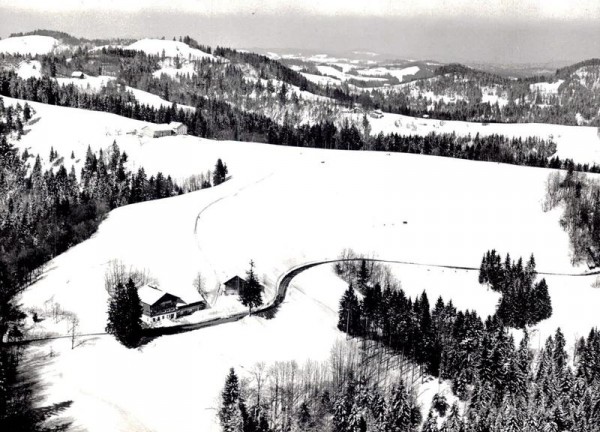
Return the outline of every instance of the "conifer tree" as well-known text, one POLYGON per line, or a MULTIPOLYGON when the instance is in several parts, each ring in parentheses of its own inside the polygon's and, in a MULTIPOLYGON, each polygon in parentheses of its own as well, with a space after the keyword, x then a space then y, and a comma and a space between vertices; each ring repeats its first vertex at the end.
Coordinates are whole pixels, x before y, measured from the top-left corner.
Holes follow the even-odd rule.
POLYGON ((226 180, 228 172, 227 165, 223 163, 221 159, 219 158, 215 166, 215 168, 213 174, 213 185, 216 186, 222 183, 226 180))
POLYGON ((137 290, 131 277, 125 286, 120 283, 115 287, 114 294, 109 301, 108 318, 108 322, 106 328, 106 332, 112 334, 125 346, 129 348, 135 347, 138 345, 142 335, 142 323, 141 319, 142 313, 142 308, 137 290))
POLYGON ((238 378, 233 368, 231 368, 226 380, 224 388, 221 394, 221 407, 219 411, 219 418, 223 432, 243 432, 243 428, 244 424, 243 420, 242 411, 239 407, 242 403, 238 378))
POLYGON ((430 410, 421 431, 424 432, 439 432, 439 430, 436 417, 434 415, 432 410, 430 410))
POLYGON ((393 387, 388 405, 388 408, 385 417, 385 430, 396 431, 404 431, 409 432, 415 430, 416 426, 421 422, 420 412, 411 395, 408 394, 402 382, 393 387))
POLYGON ((338 329, 347 333, 352 336, 357 336, 362 334, 362 327, 361 329, 362 317, 360 304, 351 283, 341 299, 338 315, 338 329))
POLYGON ((535 285, 534 290, 535 307, 534 320, 535 322, 539 322, 546 319, 550 318, 552 314, 552 308, 551 299, 548 291, 548 287, 545 279, 543 279, 535 285))
POLYGON ((361 265, 359 271, 357 275, 357 281, 358 285, 357 289, 361 292, 363 292, 367 286, 369 282, 370 278, 370 273, 365 260, 361 260, 361 265))
POLYGON ((246 282, 241 290, 239 294, 241 303, 245 306, 249 308, 249 314, 252 314, 252 309, 261 306, 263 303, 262 297, 263 287, 259 282, 254 271, 254 263, 251 259, 250 264, 250 268, 247 272, 246 282))

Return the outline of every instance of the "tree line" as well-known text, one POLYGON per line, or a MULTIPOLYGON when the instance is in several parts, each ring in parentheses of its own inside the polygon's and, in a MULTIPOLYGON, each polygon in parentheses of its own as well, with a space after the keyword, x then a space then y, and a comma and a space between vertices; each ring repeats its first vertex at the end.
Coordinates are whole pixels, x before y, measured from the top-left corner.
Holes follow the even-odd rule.
POLYGON ((570 159, 562 160, 555 156, 550 159, 556 148, 555 143, 534 137, 522 138, 510 138, 500 135, 460 137, 454 134, 431 134, 424 136, 404 136, 396 134, 370 136, 351 123, 345 122, 339 127, 330 121, 294 126, 290 124, 279 124, 263 115, 241 111, 224 102, 198 97, 195 111, 185 111, 174 104, 170 108, 161 107, 157 109, 139 103, 128 93, 104 91, 99 94, 82 93, 73 85, 61 86, 49 78, 21 80, 14 72, 0 72, 0 94, 12 97, 59 105, 110 112, 135 119, 158 123, 167 123, 171 121, 179 121, 187 125, 189 133, 200 137, 265 142, 289 146, 353 150, 367 150, 421 154, 542 167, 573 169, 579 171, 600 172, 600 166, 585 164, 576 164, 570 159))
MULTIPOLYGON (((591 431, 596 427, 600 414, 594 407, 600 402, 597 362, 598 332, 594 328, 589 336, 578 341, 572 367, 569 362, 564 335, 559 328, 546 342, 544 348, 535 356, 530 346, 529 334, 526 330, 518 346, 502 318, 502 300, 496 314, 483 321, 474 311, 457 311, 451 302, 445 303, 440 297, 431 310, 426 292, 414 299, 408 298, 401 289, 380 286, 369 281, 369 269, 364 260, 355 271, 355 278, 340 301, 338 328, 359 340, 365 339, 379 342, 423 365, 429 374, 451 382, 453 393, 460 399, 467 402, 465 410, 450 422, 447 416, 442 430, 432 419, 444 417, 441 413, 430 412, 422 426, 421 431, 457 431, 479 430, 502 431, 576 430, 591 431), (362 300, 357 297, 353 285, 361 292, 362 300)), ((508 259, 505 265, 501 265, 498 255, 491 251, 484 256, 480 280, 509 296, 515 287, 523 288, 530 285, 535 276, 535 262, 532 258, 525 267, 508 259)))

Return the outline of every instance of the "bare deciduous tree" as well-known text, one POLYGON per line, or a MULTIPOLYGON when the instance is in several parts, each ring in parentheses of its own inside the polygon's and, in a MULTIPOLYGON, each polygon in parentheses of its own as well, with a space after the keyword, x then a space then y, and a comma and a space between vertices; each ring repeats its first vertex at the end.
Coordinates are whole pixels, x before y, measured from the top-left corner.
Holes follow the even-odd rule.
POLYGON ((139 287, 151 283, 157 283, 150 275, 147 269, 140 270, 132 267, 127 268, 121 261, 115 260, 111 260, 105 274, 105 289, 112 298, 114 289, 119 283, 125 285, 129 279, 132 279, 136 287, 139 287))
POLYGON ((198 272, 195 277, 193 282, 193 286, 197 291, 203 298, 207 304, 210 304, 208 300, 208 293, 206 290, 206 283, 205 279, 202 275, 201 272, 198 272))

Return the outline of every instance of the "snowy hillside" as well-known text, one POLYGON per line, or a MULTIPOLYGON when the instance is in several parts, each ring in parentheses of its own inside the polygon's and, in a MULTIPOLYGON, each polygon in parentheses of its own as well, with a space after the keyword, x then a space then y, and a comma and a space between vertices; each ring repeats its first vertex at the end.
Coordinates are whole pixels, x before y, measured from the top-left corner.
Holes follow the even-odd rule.
MULTIPOLYGON (((470 308, 485 316, 493 311, 499 297, 477 283, 477 272, 436 268, 436 264, 477 267, 483 253, 491 247, 515 257, 535 254, 538 271, 577 273, 586 270, 570 265, 568 239, 559 224, 560 210, 543 213, 541 203, 550 170, 417 155, 337 151, 206 140, 188 136, 148 139, 129 134, 146 123, 102 113, 31 103, 39 119, 16 145, 46 158, 52 145, 68 163, 78 163, 88 145, 95 149, 108 147, 114 139, 130 156, 131 166, 143 165, 148 173, 160 170, 177 178, 206 171, 221 157, 227 164, 232 178, 220 186, 177 197, 125 206, 111 212, 94 236, 50 261, 43 278, 25 292, 21 300, 25 308, 43 310, 55 304, 78 315, 82 332, 102 332, 106 323, 107 292, 104 287, 104 273, 113 259, 147 271, 163 289, 191 302, 199 297, 191 282, 199 270, 212 288, 233 275, 243 275, 253 258, 258 274, 271 296, 277 278, 292 266, 309 261, 334 258, 346 247, 385 259, 407 261, 424 265, 393 265, 393 270, 407 294, 414 296, 426 289, 431 299, 441 295, 461 308, 470 308), (67 157, 72 150, 77 154, 73 162, 67 157)), ((336 329, 338 301, 346 285, 325 264, 295 278, 284 303, 272 321, 257 317, 179 335, 162 337, 137 350, 127 350, 110 337, 80 338, 87 342, 71 351, 69 340, 56 341, 37 349, 55 356, 43 369, 49 401, 74 400, 68 414, 76 418, 76 425, 87 430, 219 431, 215 412, 227 369, 233 366, 245 377, 256 362, 324 360, 342 334, 336 329), (176 366, 178 377, 173 380, 148 380, 149 376, 168 365, 176 366)), ((594 277, 547 276, 555 311, 552 318, 540 324, 531 341, 539 343, 560 324, 571 346, 575 337, 587 333, 591 325, 600 325, 596 311, 600 291, 590 287, 594 277), (571 314, 577 304, 577 321, 571 314)), ((68 322, 55 323, 56 331, 68 332, 68 322)))
POLYGON ((41 73, 42 67, 40 62, 36 60, 25 60, 20 62, 16 70, 18 75, 23 79, 34 78, 41 78, 41 73))
POLYGON ((390 75, 395 77, 402 82, 406 76, 411 76, 416 74, 420 70, 419 66, 411 66, 405 68, 383 67, 371 68, 367 69, 363 69, 356 71, 361 75, 373 76, 384 75, 390 75))
POLYGON ((31 35, 15 37, 0 40, 0 53, 28 55, 48 54, 58 47, 60 43, 57 39, 49 36, 31 35))
POLYGON ((148 172, 160 171, 177 178, 206 171, 219 156, 229 165, 233 179, 221 187, 176 198, 129 206, 113 211, 96 236, 57 258, 46 277, 27 293, 41 302, 51 296, 67 300, 70 308, 84 307, 89 311, 82 319, 89 327, 102 328, 105 310, 96 304, 104 295, 101 277, 109 260, 116 258, 143 268, 150 267, 165 289, 172 289, 185 298, 193 294, 191 280, 201 261, 201 255, 210 256, 209 271, 221 280, 231 274, 244 272, 251 258, 257 263, 257 270, 271 281, 293 264, 309 260, 334 257, 346 246, 386 258, 432 264, 478 266, 481 254, 490 247, 524 256, 535 253, 539 270, 574 272, 569 262, 567 237, 558 225, 558 212, 542 213, 541 206, 548 170, 413 155, 300 149, 244 143, 210 141, 187 136, 156 139, 139 138, 126 132, 142 127, 143 123, 108 114, 34 105, 41 119, 17 145, 46 157, 52 145, 69 165, 81 159, 89 143, 94 149, 107 147, 116 139, 121 149, 129 153, 132 167, 143 165, 148 172), (96 274, 96 282, 85 282, 95 295, 76 289, 91 274, 96 274), (203 214, 196 229, 196 218, 203 208, 219 198, 225 198, 203 214), (60 134, 62 118, 79 126, 60 134), (159 226, 163 227, 159 238, 147 234, 159 226), (239 218, 238 208, 253 208, 243 218, 239 218), (179 250, 186 260, 175 259, 172 250, 179 250), (283 208, 290 209, 283 220, 278 211, 283 208), (72 150, 77 156, 72 163, 68 157, 72 150), (485 201, 471 200, 473 196, 487 197, 485 201), (356 197, 361 197, 363 204, 357 208, 356 197), (76 270, 86 268, 85 276, 76 270), (426 205, 421 196, 430 197, 426 205), (55 287, 46 292, 43 286, 55 287), (131 227, 124 233, 121 226, 131 227), (397 188, 410 183, 410 188, 397 188))
MULTIPOLYGON (((441 120, 413 117, 396 114, 386 113, 380 118, 368 117, 373 135, 394 133, 402 135, 426 135, 430 133, 454 133, 463 136, 479 134, 483 136, 499 134, 509 137, 522 137, 535 136, 545 139, 550 139, 557 144, 557 156, 561 158, 570 158, 579 163, 593 163, 600 164, 600 136, 596 127, 557 125, 553 124, 527 123, 508 124, 504 123, 485 123, 441 120)), ((362 114, 346 114, 358 123, 362 118, 362 114)))
POLYGON ((145 52, 147 55, 162 56, 163 52, 166 57, 182 57, 183 59, 194 60, 208 59, 213 60, 217 59, 213 55, 206 53, 198 49, 192 48, 183 42, 155 39, 142 39, 127 46, 125 49, 145 52))
MULTIPOLYGON (((153 149, 164 141, 138 136, 138 131, 149 123, 130 119, 108 113, 54 106, 32 102, 27 102, 35 111, 35 125, 24 128, 30 131, 15 143, 23 152, 26 148, 31 155, 39 154, 43 164, 49 166, 49 151, 53 147, 64 160, 65 167, 69 170, 72 164, 78 173, 83 163, 88 145, 95 152, 101 149, 106 150, 116 140, 121 149, 126 151, 129 156, 129 164, 132 169, 136 169, 141 165, 153 173, 160 170, 176 179, 182 179, 199 172, 196 160, 182 160, 179 154, 168 152, 168 158, 162 156, 155 160, 156 155, 153 149), (69 158, 72 152, 75 159, 69 158), (61 133, 56 132, 62 129, 61 133)), ((180 144, 188 151, 195 151, 192 146, 198 141, 189 137, 180 137, 180 144)), ((142 99, 142 103, 155 103, 170 107, 171 104, 151 94, 154 98, 142 99)), ((4 101, 6 105, 19 103, 23 105, 25 101, 4 97, 4 101)), ((149 94, 136 89, 136 96, 149 94)), ((212 167, 208 165, 201 170, 205 171, 212 167)), ((209 162, 214 164, 216 159, 209 162)), ((88 80, 77 80, 83 82, 88 80)))

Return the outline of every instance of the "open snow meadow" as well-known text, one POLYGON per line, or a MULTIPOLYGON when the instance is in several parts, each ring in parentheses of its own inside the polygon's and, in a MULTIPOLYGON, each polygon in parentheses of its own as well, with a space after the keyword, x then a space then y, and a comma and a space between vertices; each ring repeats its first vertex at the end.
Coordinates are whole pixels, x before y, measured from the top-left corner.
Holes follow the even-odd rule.
MULTIPOLYGON (((113 260, 146 271, 160 288, 191 302, 199 296, 192 282, 197 271, 205 276, 212 307, 186 319, 199 321, 245 310, 234 297, 222 295, 218 287, 233 275, 244 275, 252 259, 268 300, 274 297, 277 279, 290 268, 303 263, 336 258, 345 247, 368 256, 411 264, 389 265, 407 295, 414 297, 426 290, 431 302, 439 296, 461 309, 473 309, 483 316, 493 314, 499 295, 478 282, 477 272, 463 267, 478 268, 484 251, 492 248, 515 257, 535 255, 538 272, 581 274, 589 269, 571 264, 568 237, 559 224, 560 208, 545 213, 542 208, 547 178, 552 170, 409 154, 309 149, 178 136, 153 139, 136 134, 146 123, 103 113, 31 103, 37 117, 17 144, 19 150, 46 156, 52 147, 79 171, 88 145, 94 151, 109 149, 114 140, 128 155, 131 169, 143 166, 148 174, 160 171, 178 180, 212 168, 218 157, 227 163, 231 178, 219 186, 175 197, 124 206, 110 212, 92 237, 48 262, 41 279, 25 291, 20 300, 25 309, 43 310, 55 305, 78 316, 81 334, 104 333, 109 296, 104 285, 104 275, 113 260)), ((347 285, 335 275, 329 263, 305 271, 293 279, 284 301, 273 319, 255 316, 182 334, 159 337, 136 350, 128 350, 110 336, 78 336, 80 345, 71 350, 71 339, 60 339, 34 346, 47 359, 42 369, 48 401, 74 400, 68 412, 77 426, 90 431, 168 431, 220 431, 216 414, 224 379, 231 366, 244 378, 256 362, 327 360, 336 341, 346 338, 337 328, 338 304, 347 285), (148 379, 159 371, 173 371, 172 379, 148 379)), ((575 340, 600 323, 595 306, 600 302, 600 290, 592 288, 596 276, 546 276, 554 308, 553 317, 534 327, 531 339, 536 348, 560 325, 572 349, 575 340)), ((38 330, 69 335, 69 323, 45 321, 38 330)), ((438 384, 434 381, 421 386, 430 399, 438 384)), ((569 143, 559 141, 559 151, 569 143)), ((550 125, 544 133, 556 133, 550 125)))

